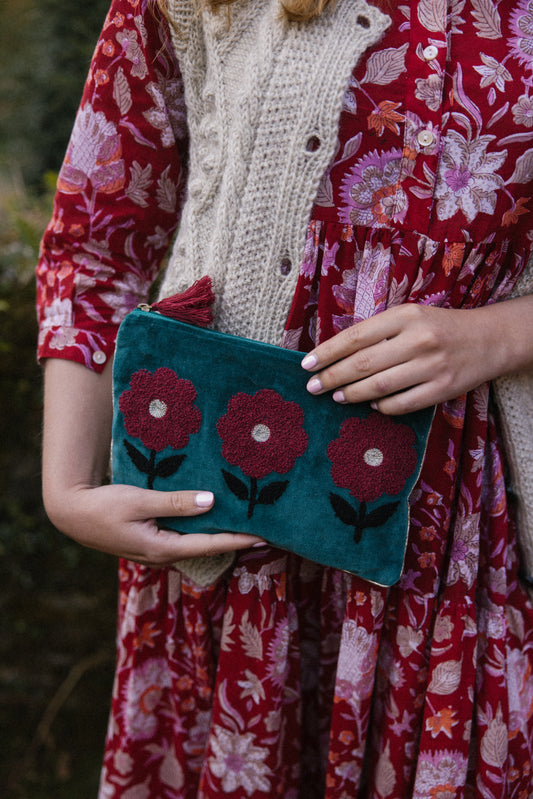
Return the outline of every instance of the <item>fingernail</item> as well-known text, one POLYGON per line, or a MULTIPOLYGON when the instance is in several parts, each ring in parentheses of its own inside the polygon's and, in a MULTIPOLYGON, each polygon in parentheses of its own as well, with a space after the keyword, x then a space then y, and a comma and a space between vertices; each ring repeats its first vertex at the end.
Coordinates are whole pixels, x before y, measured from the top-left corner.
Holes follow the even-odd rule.
POLYGON ((378 410, 378 406, 377 401, 372 401, 370 404, 373 410, 378 410))
POLYGON ((320 392, 322 389, 322 385, 320 379, 317 377, 313 377, 307 384, 307 389, 310 393, 314 394, 320 392))
POLYGON ((214 496, 212 492, 200 492, 195 495, 194 501, 196 506, 200 508, 206 508, 212 505, 214 500, 214 496))
POLYGON ((315 355, 311 354, 307 354, 302 360, 301 365, 304 369, 311 369, 317 365, 318 361, 315 355))
POLYGON ((334 392, 332 397, 335 402, 342 403, 346 401, 344 393, 342 390, 338 390, 334 392))

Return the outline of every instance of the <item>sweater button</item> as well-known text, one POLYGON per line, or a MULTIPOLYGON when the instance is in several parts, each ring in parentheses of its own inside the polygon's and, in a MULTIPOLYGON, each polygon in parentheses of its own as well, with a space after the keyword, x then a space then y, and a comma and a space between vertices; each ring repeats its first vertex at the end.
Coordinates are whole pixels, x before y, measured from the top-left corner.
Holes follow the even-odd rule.
POLYGON ((292 263, 290 258, 289 257, 285 257, 281 259, 280 267, 280 271, 283 276, 288 276, 292 268, 292 263))
POLYGON ((318 136, 314 135, 310 136, 306 143, 306 151, 311 153, 317 151, 321 145, 321 141, 318 136))

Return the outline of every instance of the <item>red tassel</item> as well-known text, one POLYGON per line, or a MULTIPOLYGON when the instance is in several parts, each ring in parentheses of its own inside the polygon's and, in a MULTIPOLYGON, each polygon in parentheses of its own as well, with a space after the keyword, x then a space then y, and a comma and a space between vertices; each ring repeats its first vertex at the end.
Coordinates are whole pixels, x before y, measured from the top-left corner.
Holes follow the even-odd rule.
POLYGON ((215 299, 210 276, 204 276, 198 280, 190 287, 184 291, 163 299, 152 305, 151 309, 171 318, 199 326, 208 326, 213 320, 213 313, 211 307, 215 299))

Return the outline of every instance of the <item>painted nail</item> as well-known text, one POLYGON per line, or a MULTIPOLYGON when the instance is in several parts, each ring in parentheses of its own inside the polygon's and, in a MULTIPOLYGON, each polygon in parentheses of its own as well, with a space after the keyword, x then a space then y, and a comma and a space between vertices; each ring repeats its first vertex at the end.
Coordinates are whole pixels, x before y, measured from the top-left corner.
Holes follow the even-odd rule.
POLYGON ((315 355, 311 354, 307 354, 302 360, 301 365, 304 369, 312 369, 317 365, 318 361, 315 355))
POLYGON ((342 390, 338 390, 334 392, 332 397, 335 402, 342 403, 346 401, 344 393, 342 390))
POLYGON ((318 377, 313 377, 307 384, 307 389, 310 393, 314 394, 320 392, 322 389, 322 385, 318 377))
POLYGON ((195 495, 194 501, 196 506, 200 508, 207 508, 212 505, 214 500, 214 496, 212 492, 200 492, 195 495))

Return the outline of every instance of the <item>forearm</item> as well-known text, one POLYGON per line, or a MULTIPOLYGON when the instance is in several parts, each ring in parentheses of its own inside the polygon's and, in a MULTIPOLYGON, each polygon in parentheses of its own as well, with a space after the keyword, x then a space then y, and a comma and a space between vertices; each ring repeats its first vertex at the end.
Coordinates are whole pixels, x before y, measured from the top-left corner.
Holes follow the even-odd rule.
POLYGON ((44 425, 43 434, 43 498, 48 511, 55 516, 57 503, 62 503, 65 490, 101 485, 104 480, 109 461, 112 415, 111 362, 102 374, 98 374, 74 362, 61 359, 49 359, 45 366, 44 425))

